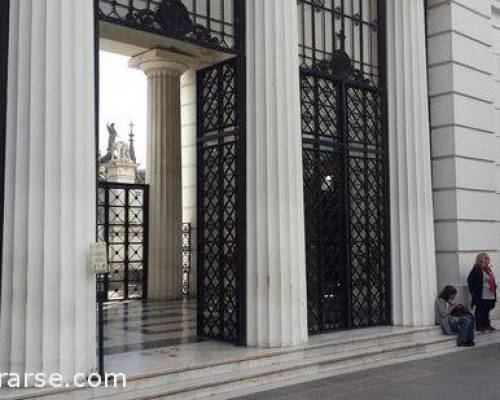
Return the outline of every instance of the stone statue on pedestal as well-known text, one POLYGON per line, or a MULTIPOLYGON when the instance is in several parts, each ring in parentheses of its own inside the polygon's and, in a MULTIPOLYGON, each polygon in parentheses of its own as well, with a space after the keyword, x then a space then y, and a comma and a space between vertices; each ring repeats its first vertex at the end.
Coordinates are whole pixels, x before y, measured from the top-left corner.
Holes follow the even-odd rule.
POLYGON ((107 128, 109 136, 108 141, 108 148, 106 154, 99 159, 100 163, 100 176, 104 177, 104 180, 112 182, 129 183, 137 183, 137 169, 138 165, 136 162, 135 152, 133 140, 133 123, 130 124, 131 129, 129 143, 117 140, 119 135, 115 128, 115 123, 107 123, 107 128))

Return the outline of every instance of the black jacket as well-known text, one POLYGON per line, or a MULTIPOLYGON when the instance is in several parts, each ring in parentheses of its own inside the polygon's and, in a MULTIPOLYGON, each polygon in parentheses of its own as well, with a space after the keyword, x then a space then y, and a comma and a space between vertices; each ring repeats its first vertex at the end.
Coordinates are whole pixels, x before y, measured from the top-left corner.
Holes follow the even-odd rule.
POLYGON ((467 279, 469 291, 471 295, 472 299, 472 305, 477 304, 482 297, 483 283, 483 273, 482 269, 479 264, 475 264, 470 273, 467 279))
POLYGON ((479 264, 475 264, 469 274, 467 279, 469 291, 471 295, 472 299, 472 305, 477 304, 482 297, 483 281, 483 273, 482 269, 479 264))

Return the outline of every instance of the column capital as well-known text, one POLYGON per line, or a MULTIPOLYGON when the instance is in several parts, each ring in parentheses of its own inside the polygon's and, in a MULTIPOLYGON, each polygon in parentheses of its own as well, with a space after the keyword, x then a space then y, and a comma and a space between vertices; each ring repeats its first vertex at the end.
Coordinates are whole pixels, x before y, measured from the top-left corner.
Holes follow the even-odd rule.
POLYGON ((129 62, 129 67, 141 70, 149 76, 152 73, 160 71, 168 71, 179 76, 181 75, 189 69, 198 67, 198 61, 193 57, 180 53, 164 49, 156 48, 137 55, 131 58, 129 62))

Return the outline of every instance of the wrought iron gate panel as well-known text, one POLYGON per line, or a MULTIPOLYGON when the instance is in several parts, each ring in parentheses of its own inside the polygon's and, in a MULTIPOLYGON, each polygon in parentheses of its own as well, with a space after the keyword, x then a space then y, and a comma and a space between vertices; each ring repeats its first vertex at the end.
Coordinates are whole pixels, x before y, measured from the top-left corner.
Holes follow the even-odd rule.
POLYGON ((235 53, 244 46, 239 41, 240 22, 237 17, 242 0, 98 0, 98 16, 100 20, 193 43, 205 47, 227 52, 235 53))
POLYGON ((390 322, 390 278, 388 194, 388 168, 385 106, 386 94, 383 61, 384 21, 376 16, 383 15, 384 2, 380 0, 299 0, 299 54, 301 58, 301 88, 305 218, 309 332, 316 333, 338 329, 386 324, 390 322))
POLYGON ((243 254, 244 210, 244 130, 241 120, 241 93, 244 83, 239 72, 240 64, 237 57, 200 71, 197 76, 198 106, 198 259, 197 267, 198 275, 198 335, 240 344, 244 342, 244 293, 245 275, 243 254))
POLYGON ((192 267, 191 265, 192 249, 192 227, 191 223, 183 223, 182 226, 182 294, 186 296, 190 295, 190 275, 192 267))
POLYGON ((110 273, 106 281, 108 300, 142 299, 146 297, 147 285, 147 221, 148 199, 148 187, 143 185, 111 183, 100 182, 98 187, 97 226, 98 240, 107 243, 108 257, 110 268, 110 273))

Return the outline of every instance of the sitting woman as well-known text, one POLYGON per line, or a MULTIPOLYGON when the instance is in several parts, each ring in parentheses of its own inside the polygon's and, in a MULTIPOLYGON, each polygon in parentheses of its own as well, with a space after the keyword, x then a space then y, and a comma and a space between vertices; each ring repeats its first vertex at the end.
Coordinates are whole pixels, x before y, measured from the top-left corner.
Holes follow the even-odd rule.
POLYGON ((448 335, 457 334, 457 346, 462 347, 467 347, 474 346, 474 318, 467 308, 462 304, 454 305, 453 301, 457 293, 456 287, 450 286, 446 286, 439 295, 435 303, 436 323, 441 326, 443 333, 448 335))

